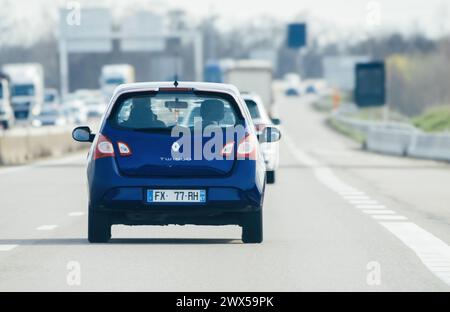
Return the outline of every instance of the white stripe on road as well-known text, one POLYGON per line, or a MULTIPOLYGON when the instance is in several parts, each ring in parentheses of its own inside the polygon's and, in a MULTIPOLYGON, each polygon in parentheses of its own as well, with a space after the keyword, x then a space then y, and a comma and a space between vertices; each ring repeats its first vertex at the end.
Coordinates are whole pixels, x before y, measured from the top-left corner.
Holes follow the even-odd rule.
POLYGON ((410 222, 381 222, 380 224, 392 233, 406 245, 414 251, 427 268, 448 285, 450 285, 450 247, 444 242, 430 233, 421 228, 415 224, 410 222))
POLYGON ((71 212, 67 215, 71 217, 73 217, 82 216, 86 213, 82 212, 71 212))
POLYGON ((371 205, 365 204, 363 205, 356 205, 355 207, 359 209, 386 209, 386 206, 379 204, 374 205, 370 204, 371 205))
MULTIPOLYGON (((409 248, 415 252, 419 258, 431 272, 448 285, 450 285, 450 248, 447 244, 412 222, 408 222, 406 216, 396 215, 383 215, 377 214, 370 216, 374 219, 379 221, 378 223, 382 225, 405 244, 409 248)), ((311 167, 318 181, 340 195, 356 194, 360 191, 348 185, 339 179, 330 168, 324 166, 318 161, 312 158, 298 148, 284 129, 283 134, 284 140, 294 157, 301 163, 311 167)), ((386 209, 385 206, 378 204, 356 204, 355 206, 363 211, 367 208, 373 209, 373 212, 378 209, 386 209)))
POLYGON ((17 247, 19 245, 8 244, 10 245, 6 244, 2 244, 4 245, 0 245, 0 252, 3 251, 9 251, 17 247))
POLYGON ((392 210, 384 209, 376 209, 374 210, 363 210, 363 212, 367 214, 384 215, 392 215, 396 213, 392 210))
POLYGON ((374 200, 348 200, 348 202, 354 205, 365 205, 363 204, 371 205, 369 204, 374 205, 378 204, 378 202, 374 200))
POLYGON ((374 215, 371 217, 377 220, 394 221, 408 220, 407 219, 405 216, 398 215, 374 215))
POLYGON ((57 225, 43 225, 36 228, 36 229, 40 231, 48 231, 56 229, 59 226, 57 225))
POLYGON ((347 195, 343 195, 342 197, 347 200, 370 200, 370 197, 369 197, 365 195, 350 195, 352 196, 347 195))

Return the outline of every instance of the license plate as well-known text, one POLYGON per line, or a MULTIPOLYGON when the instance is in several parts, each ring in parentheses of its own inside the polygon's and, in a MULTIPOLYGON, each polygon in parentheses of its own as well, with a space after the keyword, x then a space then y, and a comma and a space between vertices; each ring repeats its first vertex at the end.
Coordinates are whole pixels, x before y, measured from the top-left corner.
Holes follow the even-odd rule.
POLYGON ((162 189, 160 190, 147 190, 147 202, 150 203, 206 203, 206 194, 205 190, 172 190, 162 189))

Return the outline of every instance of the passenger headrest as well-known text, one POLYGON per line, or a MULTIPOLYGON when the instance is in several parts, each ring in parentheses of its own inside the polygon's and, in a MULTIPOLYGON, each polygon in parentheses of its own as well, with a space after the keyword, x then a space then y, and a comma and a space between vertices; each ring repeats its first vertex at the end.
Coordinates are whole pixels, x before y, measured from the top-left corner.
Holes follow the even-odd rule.
POLYGON ((201 110, 200 112, 202 120, 218 122, 224 119, 224 104, 222 101, 214 99, 210 99, 212 100, 204 100, 201 105, 201 110))

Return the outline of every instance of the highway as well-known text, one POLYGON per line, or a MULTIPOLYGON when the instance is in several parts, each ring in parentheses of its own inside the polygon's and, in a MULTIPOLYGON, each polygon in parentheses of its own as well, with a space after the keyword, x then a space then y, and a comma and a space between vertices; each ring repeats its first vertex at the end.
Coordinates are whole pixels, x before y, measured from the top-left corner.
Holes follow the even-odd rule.
POLYGON ((167 227, 135 227, 113 226, 113 238, 109 244, 88 244, 87 239, 87 201, 85 167, 85 152, 58 159, 50 159, 22 167, 0 168, 0 291, 312 291, 450 291, 450 164, 394 157, 368 153, 361 150, 357 144, 334 132, 325 125, 325 115, 314 111, 308 98, 285 98, 279 95, 278 100, 282 121, 281 162, 276 184, 267 186, 264 210, 265 241, 259 245, 243 245, 240 240, 240 228, 232 226, 220 227, 171 226, 167 227))

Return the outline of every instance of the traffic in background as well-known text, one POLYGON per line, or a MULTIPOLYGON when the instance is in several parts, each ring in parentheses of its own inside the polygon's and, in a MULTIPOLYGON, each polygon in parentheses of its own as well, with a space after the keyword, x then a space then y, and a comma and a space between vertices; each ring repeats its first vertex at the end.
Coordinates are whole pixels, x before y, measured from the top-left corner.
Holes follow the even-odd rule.
MULTIPOLYGON (((365 8, 369 17, 363 37, 334 27, 324 28, 322 19, 300 13, 287 21, 261 17, 257 24, 244 20, 238 27, 224 28, 220 16, 207 14, 200 21, 189 11, 169 6, 140 4, 123 15, 115 0, 94 7, 77 2, 42 6, 35 12, 53 12, 47 23, 58 31, 35 35, 35 41, 1 41, 0 64, 0 290, 112 290, 195 291, 254 290, 259 291, 325 290, 448 291, 450 284, 450 197, 447 189, 450 182, 450 156, 449 29, 444 27, 437 33, 405 33, 377 28, 376 7, 365 8), (75 126, 86 125, 96 130, 116 86, 134 82, 175 80, 226 83, 237 86, 247 104, 256 126, 269 123, 281 128, 281 142, 264 148, 268 183, 264 207, 264 244, 251 246, 241 244, 239 227, 130 227, 112 226, 113 238, 108 245, 87 245, 86 153, 90 145, 74 143, 70 135, 75 126)), ((24 5, 5 1, 0 17, 10 14, 14 25, 14 11, 24 5)), ((21 36, 18 27, 2 30, 8 38, 21 36)), ((36 14, 37 20, 47 14, 36 14)))

